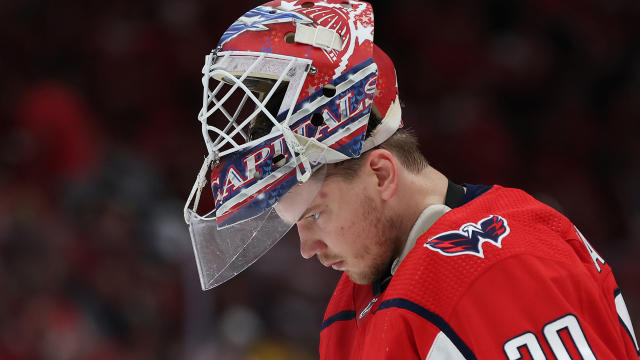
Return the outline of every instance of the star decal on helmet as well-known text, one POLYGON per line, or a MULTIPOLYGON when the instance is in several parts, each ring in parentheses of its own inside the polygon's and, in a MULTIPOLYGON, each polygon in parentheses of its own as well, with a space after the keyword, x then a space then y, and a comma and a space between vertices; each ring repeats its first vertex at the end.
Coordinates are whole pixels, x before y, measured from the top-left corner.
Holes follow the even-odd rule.
POLYGON ((300 6, 296 5, 297 0, 296 2, 295 0, 293 1, 282 1, 280 6, 276 7, 279 9, 283 11, 291 11, 300 8, 300 6))
POLYGON ((358 22, 356 24, 354 35, 357 40, 359 45, 363 43, 366 40, 373 41, 373 30, 374 30, 373 26, 364 26, 362 23, 358 22))
POLYGON ((222 36, 218 45, 221 46, 242 33, 246 31, 264 31, 268 30, 266 25, 273 24, 291 22, 295 21, 306 24, 314 22, 311 19, 297 12, 292 11, 291 3, 289 5, 277 7, 264 6, 260 6, 247 12, 233 23, 222 36))

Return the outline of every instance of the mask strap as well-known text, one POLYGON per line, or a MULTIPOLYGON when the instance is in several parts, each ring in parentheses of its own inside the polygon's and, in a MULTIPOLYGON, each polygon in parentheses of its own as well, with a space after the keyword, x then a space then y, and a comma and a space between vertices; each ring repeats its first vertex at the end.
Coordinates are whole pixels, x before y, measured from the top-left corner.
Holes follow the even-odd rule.
POLYGON ((306 182, 310 178, 311 174, 311 166, 308 158, 304 154, 304 148, 300 144, 296 138, 295 134, 290 128, 279 125, 281 131, 282 131, 285 141, 290 152, 292 156, 292 160, 296 165, 296 175, 298 182, 306 182), (302 164, 304 171, 303 173, 300 168, 299 164, 302 164), (300 155, 297 158, 296 153, 300 155))
POLYGON ((193 207, 193 213, 197 213, 197 208, 203 188, 206 184, 206 175, 210 165, 213 160, 213 155, 209 154, 205 159, 196 179, 186 203, 184 209, 184 218, 187 224, 190 224, 191 220, 192 213, 189 212, 189 205, 194 197, 195 196, 193 207))

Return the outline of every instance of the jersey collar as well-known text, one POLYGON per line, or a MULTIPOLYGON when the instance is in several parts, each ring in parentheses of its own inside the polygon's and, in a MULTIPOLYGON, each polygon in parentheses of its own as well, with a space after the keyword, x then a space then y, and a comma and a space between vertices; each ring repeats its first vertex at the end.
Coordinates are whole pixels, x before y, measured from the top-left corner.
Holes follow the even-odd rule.
POLYGON ((393 262, 391 268, 391 275, 394 275, 397 269, 406 256, 414 246, 418 238, 424 233, 442 216, 452 209, 448 206, 443 204, 435 204, 427 207, 419 216, 410 232, 402 252, 393 262))
POLYGON ((488 190, 489 187, 482 186, 484 189, 471 189, 479 191, 466 191, 475 185, 466 185, 464 187, 448 180, 447 192, 445 196, 445 204, 437 204, 431 205, 424 209, 414 224, 410 232, 401 254, 391 263, 390 270, 381 280, 374 281, 373 286, 373 294, 376 295, 384 291, 386 287, 397 270, 400 264, 415 245, 417 239, 431 227, 439 218, 452 209, 462 205, 488 190))

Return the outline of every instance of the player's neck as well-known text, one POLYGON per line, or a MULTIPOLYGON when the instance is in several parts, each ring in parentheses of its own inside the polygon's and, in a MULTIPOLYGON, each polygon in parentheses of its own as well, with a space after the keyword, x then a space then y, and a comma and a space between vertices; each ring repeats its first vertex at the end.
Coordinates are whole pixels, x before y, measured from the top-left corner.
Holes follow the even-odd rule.
POLYGON ((415 174, 404 170, 400 180, 398 195, 396 203, 395 211, 397 211, 399 222, 401 224, 399 237, 405 241, 419 216, 428 206, 436 204, 444 204, 447 190, 448 182, 447 178, 441 173, 430 166, 418 174, 415 174))

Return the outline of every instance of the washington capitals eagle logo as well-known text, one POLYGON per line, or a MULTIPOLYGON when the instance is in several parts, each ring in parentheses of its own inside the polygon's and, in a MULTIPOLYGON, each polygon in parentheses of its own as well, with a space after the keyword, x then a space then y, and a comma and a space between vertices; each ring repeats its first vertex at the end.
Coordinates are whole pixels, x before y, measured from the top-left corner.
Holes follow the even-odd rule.
POLYGON ((461 226, 459 231, 448 231, 435 236, 426 242, 424 246, 432 250, 437 251, 446 256, 454 256, 458 255, 469 254, 484 258, 482 246, 483 242, 489 242, 498 247, 501 247, 501 240, 511 232, 506 220, 502 217, 497 215, 492 215, 476 223, 468 223, 461 226))

